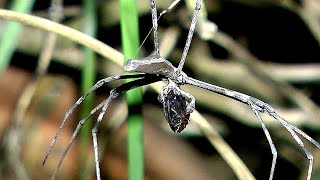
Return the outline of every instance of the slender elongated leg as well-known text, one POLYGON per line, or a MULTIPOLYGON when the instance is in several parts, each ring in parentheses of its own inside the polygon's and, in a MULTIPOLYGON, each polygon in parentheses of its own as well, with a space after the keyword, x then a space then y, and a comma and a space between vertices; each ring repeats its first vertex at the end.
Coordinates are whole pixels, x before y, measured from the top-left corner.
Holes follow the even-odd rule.
POLYGON ((93 144, 95 157, 96 175, 98 180, 100 180, 100 171, 99 162, 98 145, 97 134, 99 126, 108 107, 111 101, 116 98, 123 94, 129 90, 132 89, 145 85, 155 82, 160 81, 161 79, 161 77, 157 76, 152 76, 152 75, 149 77, 145 77, 147 78, 140 79, 126 83, 110 91, 110 95, 107 100, 102 109, 97 119, 97 121, 92 130, 93 144))
POLYGON ((299 137, 295 132, 295 131, 301 135, 310 142, 319 148, 319 143, 318 143, 309 136, 305 136, 307 135, 302 131, 285 120, 275 112, 275 111, 271 106, 264 102, 255 98, 251 97, 250 99, 255 105, 259 107, 264 111, 261 112, 266 112, 272 117, 282 124, 287 130, 291 135, 297 143, 303 150, 309 162, 307 176, 307 180, 310 180, 311 178, 313 163, 313 156, 305 146, 304 144, 299 137))
MULTIPOLYGON (((175 1, 171 3, 171 4, 167 9, 162 11, 159 15, 157 19, 158 22, 161 17, 163 15, 168 12, 175 6, 177 6, 175 5, 181 1, 182 0, 175 0, 175 1)), ((147 36, 148 38, 150 34, 154 28, 151 28, 145 38, 142 42, 139 48, 139 50, 140 50, 142 46, 145 42, 147 38, 147 36)), ((159 53, 160 55, 160 50, 159 53)))
MULTIPOLYGON (((281 123, 287 130, 298 144, 303 150, 305 153, 309 162, 307 178, 309 180, 311 177, 313 162, 313 156, 307 149, 304 145, 304 144, 295 132, 299 133, 301 135, 306 139, 317 147, 320 148, 320 144, 305 133, 282 118, 275 112, 271 106, 266 103, 262 101, 247 95, 234 91, 224 88, 206 83, 189 77, 183 77, 182 80, 183 83, 193 85, 213 92, 229 97, 238 101, 249 105, 253 108, 255 109, 255 113, 259 121, 261 120, 261 116, 257 116, 257 111, 264 112, 266 112, 272 117, 281 123)), ((275 165, 275 160, 273 160, 273 164, 272 167, 273 169, 275 165)), ((270 144, 269 138, 268 137, 266 133, 266 135, 270 144)), ((271 149, 273 149, 272 145, 270 145, 271 149)), ((275 155, 273 155, 273 158, 275 158, 275 155)), ((271 169, 271 172, 275 170, 271 169)))
POLYGON ((156 5, 154 1, 155 0, 149 0, 150 4, 151 11, 152 17, 153 28, 154 34, 154 41, 155 51, 155 55, 160 56, 159 41, 157 30, 158 26, 157 20, 158 22, 157 13, 156 5))
POLYGON ((294 126, 279 116, 270 105, 262 101, 245 94, 241 93, 221 87, 197 80, 190 77, 184 76, 180 78, 180 80, 182 84, 187 84, 195 86, 215 93, 228 97, 243 103, 246 104, 250 105, 252 108, 253 104, 257 110, 261 112, 266 112, 272 117, 278 121, 284 126, 288 129, 292 129, 291 130, 296 132, 302 136, 311 143, 315 145, 316 147, 320 149, 320 143, 315 140, 304 132, 298 128, 294 126))
POLYGON ((264 102, 255 98, 251 97, 250 98, 251 103, 254 103, 256 107, 259 107, 261 112, 266 112, 272 117, 278 121, 284 126, 287 128, 291 129, 296 132, 302 136, 307 140, 318 148, 320 149, 320 144, 314 139, 301 130, 290 123, 277 114, 273 108, 271 106, 264 102))
POLYGON ((195 107, 195 99, 190 93, 186 92, 181 89, 180 90, 180 91, 183 96, 189 98, 187 99, 191 99, 190 100, 187 106, 187 110, 186 108, 188 114, 192 113, 194 111, 195 107))
POLYGON ((97 119, 97 121, 93 129, 92 130, 93 142, 95 157, 95 162, 97 179, 100 179, 100 172, 98 156, 98 151, 97 136, 98 128, 107 109, 110 103, 115 99, 129 90, 132 89, 155 82, 159 81, 164 77, 156 75, 136 74, 138 75, 126 75, 119 78, 143 77, 139 79, 128 83, 126 83, 110 91, 110 93, 109 97, 102 102, 92 110, 91 111, 89 115, 88 115, 83 119, 79 122, 66 148, 52 177, 54 180, 61 167, 62 163, 74 140, 82 126, 92 115, 100 109, 102 108, 102 109, 97 119))
POLYGON ((134 74, 136 75, 131 75, 115 76, 106 78, 98 81, 88 92, 81 96, 71 108, 67 111, 63 120, 51 143, 43 161, 43 165, 45 164, 48 158, 57 139, 60 134, 63 127, 67 121, 67 120, 72 113, 85 99, 89 94, 102 86, 106 83, 117 80, 122 79, 135 78, 139 78, 147 76, 146 74, 134 74))
MULTIPOLYGON (((278 114, 273 111, 270 111, 267 109, 268 114, 280 122, 287 130, 298 144, 303 150, 304 151, 306 156, 309 161, 307 176, 307 180, 310 180, 311 178, 313 163, 313 156, 309 151, 304 145, 304 144, 294 131, 294 130, 290 124, 285 120, 278 115, 278 114)), ((301 129, 300 131, 302 132, 301 129)), ((306 139, 308 140, 307 137, 306 139)), ((305 137, 304 135, 303 137, 305 137)))
POLYGON ((93 144, 94 151, 94 155, 96 170, 96 176, 97 180, 101 180, 100 173, 99 161, 98 152, 97 134, 99 126, 109 105, 113 99, 117 98, 120 95, 116 94, 113 90, 110 92, 110 95, 107 100, 104 104, 100 113, 97 119, 97 121, 92 130, 93 144))
POLYGON ((218 94, 222 95, 246 104, 250 101, 251 96, 228 89, 218 86, 207 83, 190 77, 188 77, 184 75, 184 76, 181 77, 181 83, 183 84, 187 84, 201 88, 218 94))
POLYGON ((84 119, 80 120, 77 126, 75 131, 73 133, 71 139, 70 139, 66 148, 61 157, 57 167, 56 168, 52 177, 52 179, 56 179, 55 178, 61 167, 62 163, 66 156, 79 131, 84 123, 94 114, 106 104, 108 99, 105 99, 104 101, 100 103, 100 104, 90 111, 90 112, 84 119))
POLYGON ((273 179, 274 172, 276 164, 277 155, 277 151, 275 147, 269 132, 266 127, 258 111, 264 112, 266 110, 260 107, 262 106, 257 106, 255 101, 256 99, 244 94, 231 90, 217 86, 213 85, 188 77, 186 77, 183 82, 187 84, 188 84, 202 88, 231 98, 246 104, 250 105, 255 115, 259 121, 261 125, 265 135, 267 138, 273 156, 271 168, 270 173, 269 180, 273 179))
POLYGON ((266 103, 255 98, 251 97, 250 99, 255 105, 260 107, 263 111, 261 112, 266 112, 272 117, 282 124, 287 130, 291 135, 297 143, 303 150, 309 162, 307 176, 307 180, 310 180, 311 178, 313 163, 313 156, 308 149, 307 149, 302 141, 296 133, 296 132, 303 136, 306 139, 317 147, 320 148, 319 143, 313 139, 301 130, 291 124, 284 119, 276 113, 272 107, 266 103))
POLYGON ((263 121, 257 109, 253 105, 251 106, 252 110, 259 121, 261 125, 265 135, 267 138, 272 154, 272 163, 270 171, 269 180, 272 180, 273 178, 276 164, 277 156, 277 151, 270 134, 263 121))
POLYGON ((287 121, 288 125, 289 126, 296 132, 305 138, 310 142, 316 146, 316 147, 320 149, 320 144, 315 140, 304 132, 291 124, 288 122, 287 121))
POLYGON ((195 12, 194 12, 192 20, 189 31, 187 38, 187 40, 184 48, 180 62, 177 69, 177 74, 181 74, 179 73, 181 72, 185 62, 191 42, 196 25, 201 7, 201 0, 197 0, 195 8, 195 12))

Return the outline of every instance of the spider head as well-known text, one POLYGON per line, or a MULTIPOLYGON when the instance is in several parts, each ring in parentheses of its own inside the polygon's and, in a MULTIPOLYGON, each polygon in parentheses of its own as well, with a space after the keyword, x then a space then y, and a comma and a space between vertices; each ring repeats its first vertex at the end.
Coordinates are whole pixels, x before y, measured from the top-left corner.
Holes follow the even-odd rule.
POLYGON ((175 132, 180 132, 185 128, 189 121, 190 113, 187 112, 187 108, 186 99, 181 93, 181 91, 178 86, 174 85, 175 86, 171 86, 171 84, 170 84, 163 89, 166 91, 161 94, 159 100, 163 103, 163 107, 166 121, 167 121, 170 126, 171 129, 175 132))

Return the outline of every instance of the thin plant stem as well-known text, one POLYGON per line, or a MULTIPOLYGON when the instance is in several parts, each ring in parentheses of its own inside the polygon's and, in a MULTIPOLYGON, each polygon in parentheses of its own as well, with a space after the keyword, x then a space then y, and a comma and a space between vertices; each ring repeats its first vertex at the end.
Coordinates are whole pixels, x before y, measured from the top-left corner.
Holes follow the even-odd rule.
MULTIPOLYGON (((80 152, 80 158, 82 163, 80 169, 79 179, 89 179, 91 172, 91 167, 90 169, 92 163, 86 163, 88 158, 88 153, 87 148, 89 145, 91 134, 90 132, 93 126, 92 121, 88 121, 80 130, 79 140, 80 152)), ((81 94, 85 93, 94 85, 96 78, 95 67, 95 63, 96 59, 94 51, 86 47, 85 46, 84 53, 83 62, 81 76, 81 94)), ((83 32, 87 34, 92 37, 96 37, 97 21, 95 7, 95 3, 89 0, 84 0, 84 16, 85 20, 84 23, 83 32)), ((91 93, 81 105, 81 111, 80 115, 81 119, 85 117, 89 114, 93 106, 95 95, 94 93, 91 93)), ((88 162, 93 162, 92 160, 88 162)))
POLYGON ((23 24, 28 25, 42 29, 47 31, 54 32, 60 35, 78 43, 87 47, 93 50, 97 53, 110 60, 118 64, 123 65, 123 56, 120 52, 104 43, 81 32, 67 26, 39 17, 23 13, 8 10, 0 9, 0 19, 10 20, 19 22, 23 24))
MULTIPOLYGON (((137 88, 126 93, 126 98, 129 110, 127 139, 128 137, 128 179, 136 180, 143 179, 144 164, 143 149, 143 127, 141 110, 142 96, 141 88, 137 88)), ((121 27, 122 45, 125 60, 130 58, 134 58, 139 48, 139 41, 138 18, 135 0, 120 0, 120 13, 121 19, 120 23, 121 27)))

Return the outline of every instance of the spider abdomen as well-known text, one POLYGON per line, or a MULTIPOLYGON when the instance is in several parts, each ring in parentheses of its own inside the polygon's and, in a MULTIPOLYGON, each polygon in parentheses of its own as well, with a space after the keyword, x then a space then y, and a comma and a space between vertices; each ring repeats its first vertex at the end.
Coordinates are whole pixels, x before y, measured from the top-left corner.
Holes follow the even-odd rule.
POLYGON ((189 121, 190 114, 188 113, 187 112, 187 108, 186 99, 180 92, 175 89, 173 89, 169 88, 166 94, 163 95, 163 99, 162 100, 165 118, 171 129, 175 132, 180 132, 185 128, 189 121))

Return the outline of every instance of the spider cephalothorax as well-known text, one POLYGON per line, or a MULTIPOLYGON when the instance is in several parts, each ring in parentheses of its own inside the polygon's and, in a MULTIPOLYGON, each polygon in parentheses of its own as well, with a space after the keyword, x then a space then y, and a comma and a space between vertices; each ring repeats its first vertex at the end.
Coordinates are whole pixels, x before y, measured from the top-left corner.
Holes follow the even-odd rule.
POLYGON ((146 73, 146 71, 151 74, 155 74, 162 75, 168 80, 168 85, 163 87, 158 99, 163 105, 163 107, 165 118, 171 129, 175 132, 180 132, 185 128, 189 121, 190 113, 192 113, 195 107, 195 98, 190 94, 184 91, 179 86, 182 85, 184 80, 187 76, 182 72, 178 72, 176 68, 167 60, 159 56, 152 54, 146 58, 138 59, 140 60, 132 59, 128 60, 124 65, 124 69, 129 72, 142 72, 146 73), (188 98, 191 101, 187 101, 188 98))

